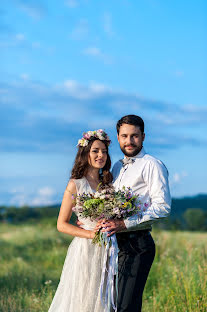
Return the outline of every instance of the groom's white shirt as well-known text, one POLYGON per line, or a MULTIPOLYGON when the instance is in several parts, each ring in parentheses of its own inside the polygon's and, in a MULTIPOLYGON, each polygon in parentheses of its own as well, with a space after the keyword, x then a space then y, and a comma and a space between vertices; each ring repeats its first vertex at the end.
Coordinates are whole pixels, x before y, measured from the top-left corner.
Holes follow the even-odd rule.
POLYGON ((142 202, 148 204, 147 210, 143 212, 141 216, 135 215, 123 220, 128 231, 151 229, 151 224, 156 220, 162 218, 167 217, 171 209, 171 199, 168 181, 168 171, 164 164, 159 160, 145 152, 144 147, 135 157, 131 157, 135 162, 123 166, 121 161, 116 162, 112 170, 114 181, 114 186, 116 190, 122 189, 123 186, 131 188, 134 194, 139 195, 142 202))

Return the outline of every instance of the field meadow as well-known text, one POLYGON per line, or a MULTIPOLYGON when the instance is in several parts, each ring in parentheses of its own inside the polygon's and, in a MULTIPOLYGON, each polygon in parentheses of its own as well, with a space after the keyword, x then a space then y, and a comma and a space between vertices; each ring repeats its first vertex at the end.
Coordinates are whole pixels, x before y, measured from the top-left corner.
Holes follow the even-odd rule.
MULTIPOLYGON (((33 223, 21 225, 0 224, 0 312, 47 312, 54 295, 62 269, 68 246, 73 238, 60 233, 56 230, 55 219, 49 222, 33 223)), ((156 257, 151 270, 144 293, 143 304, 143 312, 207 312, 207 233, 191 232, 179 232, 151 231, 156 244, 156 257)))

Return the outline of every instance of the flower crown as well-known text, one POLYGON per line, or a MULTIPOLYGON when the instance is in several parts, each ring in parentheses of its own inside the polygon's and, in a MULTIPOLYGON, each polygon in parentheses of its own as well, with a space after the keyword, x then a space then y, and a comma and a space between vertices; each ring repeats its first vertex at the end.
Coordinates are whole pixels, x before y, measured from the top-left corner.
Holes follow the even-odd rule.
POLYGON ((82 138, 78 140, 78 146, 82 146, 83 147, 87 146, 89 142, 92 138, 96 138, 100 140, 104 140, 107 141, 107 145, 108 145, 112 142, 111 141, 109 137, 105 131, 101 129, 99 129, 97 130, 85 132, 84 131, 83 136, 82 138))

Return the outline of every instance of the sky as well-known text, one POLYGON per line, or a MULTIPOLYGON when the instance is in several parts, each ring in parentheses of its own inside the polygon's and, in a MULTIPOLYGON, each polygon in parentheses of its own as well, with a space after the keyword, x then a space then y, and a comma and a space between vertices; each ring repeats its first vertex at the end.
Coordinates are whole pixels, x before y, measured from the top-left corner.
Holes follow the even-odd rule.
POLYGON ((102 128, 108 133, 112 141, 110 152, 113 164, 123 157, 116 139, 116 123, 123 115, 136 114, 144 118, 146 138, 144 145, 146 151, 164 162, 168 169, 171 192, 173 197, 192 196, 207 192, 206 174, 207 130, 207 2, 203 0, 173 0, 114 0, 110 1, 86 0, 1 0, 0 5, 0 197, 0 205, 17 206, 27 205, 34 206, 60 203, 70 175, 77 149, 76 144, 84 131, 102 128))

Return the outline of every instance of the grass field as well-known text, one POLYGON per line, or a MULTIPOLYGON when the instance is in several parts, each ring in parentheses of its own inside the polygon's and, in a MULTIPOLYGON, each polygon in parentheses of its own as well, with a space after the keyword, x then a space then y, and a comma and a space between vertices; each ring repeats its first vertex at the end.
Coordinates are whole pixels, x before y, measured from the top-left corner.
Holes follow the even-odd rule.
MULTIPOLYGON (((17 226, 4 224, 0 224, 0 312, 47 312, 57 286, 68 246, 72 238, 63 234, 58 233, 55 226, 55 221, 50 224, 35 224, 21 225, 17 226)), ((152 232, 157 248, 156 257, 147 282, 144 295, 143 312, 207 312, 207 233, 175 232, 152 232)))

